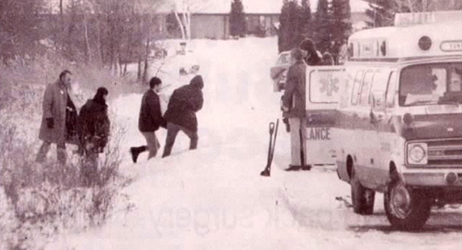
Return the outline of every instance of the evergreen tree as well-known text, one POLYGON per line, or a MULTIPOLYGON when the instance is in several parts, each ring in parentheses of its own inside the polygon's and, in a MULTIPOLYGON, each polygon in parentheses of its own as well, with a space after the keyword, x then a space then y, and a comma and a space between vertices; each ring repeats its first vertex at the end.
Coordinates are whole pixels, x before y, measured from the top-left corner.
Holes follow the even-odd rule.
POLYGON ((385 0, 374 0, 368 2, 373 2, 369 4, 370 8, 366 10, 366 15, 368 15, 372 21, 368 22, 368 26, 373 27, 393 26, 394 11, 394 5, 393 1, 385 0))
POLYGON ((331 43, 332 39, 331 34, 331 26, 332 28, 331 16, 329 12, 329 4, 328 0, 318 0, 317 10, 315 14, 314 27, 313 37, 316 44, 317 49, 322 52, 331 51, 331 43))
POLYGON ((351 20, 350 22, 351 16, 351 12, 349 0, 332 0, 331 11, 332 22, 331 31, 331 38, 332 45, 331 52, 334 57, 335 61, 337 61, 338 55, 340 48, 346 41, 351 33, 352 29, 351 20))
POLYGON ((244 9, 243 5, 241 0, 234 0, 231 4, 230 21, 229 19, 230 25, 230 35, 233 36, 239 36, 241 37, 245 36, 246 32, 246 23, 244 9))
POLYGON ((280 26, 278 30, 278 46, 279 52, 290 50, 294 48, 299 46, 300 42, 306 37, 310 37, 311 11, 307 0, 303 0, 302 4, 305 4, 302 6, 299 5, 298 1, 294 0, 285 0, 281 11, 280 20, 280 26))
POLYGON ((170 36, 177 37, 181 37, 181 34, 180 27, 173 11, 171 11, 166 17, 166 29, 170 36))
POLYGON ((302 36, 303 36, 301 40, 305 38, 311 37, 312 33, 312 16, 310 4, 309 0, 302 0, 301 5, 301 13, 300 17, 301 19, 300 32, 302 36))

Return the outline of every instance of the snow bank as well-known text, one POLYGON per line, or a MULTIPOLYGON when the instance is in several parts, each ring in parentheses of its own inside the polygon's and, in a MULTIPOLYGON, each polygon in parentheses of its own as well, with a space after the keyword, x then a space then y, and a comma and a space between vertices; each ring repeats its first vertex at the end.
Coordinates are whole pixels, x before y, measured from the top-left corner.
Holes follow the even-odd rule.
MULTIPOLYGON (((266 179, 258 174, 265 168, 268 137, 268 123, 280 117, 279 104, 280 94, 272 92, 269 68, 277 58, 277 42, 275 38, 248 38, 235 41, 216 41, 202 40, 192 41, 196 60, 201 63, 200 73, 204 79, 204 108, 198 113, 199 127, 199 149, 188 151, 189 139, 180 132, 171 156, 167 158, 156 158, 146 162, 146 154, 140 156, 138 164, 133 164, 128 153, 128 147, 143 144, 144 139, 137 129, 137 123, 141 94, 132 94, 122 97, 110 104, 118 119, 126 124, 127 131, 124 136, 121 148, 126 154, 121 172, 133 178, 133 183, 122 190, 122 197, 128 197, 117 202, 112 216, 105 226, 77 235, 66 235, 46 249, 436 249, 460 249, 459 236, 461 217, 453 212, 438 212, 429 230, 419 233, 391 232, 383 210, 382 196, 376 195, 376 213, 371 216, 354 215, 348 205, 350 189, 348 185, 338 180, 334 167, 316 167, 310 172, 284 172, 290 160, 289 136, 281 123, 277 141, 272 176, 266 179), (451 220, 452 227, 440 227, 451 220)), ((165 130, 160 130, 158 134, 161 144, 165 142, 165 130)))

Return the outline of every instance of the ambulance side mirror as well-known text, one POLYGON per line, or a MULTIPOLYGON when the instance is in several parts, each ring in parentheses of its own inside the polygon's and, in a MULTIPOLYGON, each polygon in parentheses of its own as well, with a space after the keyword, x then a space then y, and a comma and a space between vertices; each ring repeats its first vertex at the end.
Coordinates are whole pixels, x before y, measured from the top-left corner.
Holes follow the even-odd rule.
POLYGON ((372 94, 372 110, 377 111, 384 111, 385 109, 385 92, 383 91, 373 91, 372 94))

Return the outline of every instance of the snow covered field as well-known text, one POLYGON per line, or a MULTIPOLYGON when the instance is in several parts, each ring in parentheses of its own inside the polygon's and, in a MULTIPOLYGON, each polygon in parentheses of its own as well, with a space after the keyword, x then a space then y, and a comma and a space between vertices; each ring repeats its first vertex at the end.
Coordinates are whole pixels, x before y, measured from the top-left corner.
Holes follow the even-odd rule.
MULTIPOLYGON (((268 123, 280 117, 279 104, 280 94, 272 92, 269 68, 277 58, 277 38, 247 38, 236 41, 215 41, 203 40, 193 41, 194 55, 201 66, 200 72, 204 78, 204 108, 198 113, 199 127, 199 149, 188 152, 189 139, 181 133, 178 138, 171 157, 165 159, 157 158, 147 161, 147 154, 142 154, 137 164, 133 164, 128 153, 129 147, 144 144, 144 139, 137 129, 137 123, 141 94, 128 94, 109 104, 117 116, 118 122, 125 123, 127 131, 121 147, 127 153, 121 170, 123 174, 134 177, 134 182, 121 191, 127 199, 120 199, 106 225, 78 235, 64 235, 46 249, 244 249, 462 249, 462 214, 460 210, 448 208, 433 212, 425 228, 419 232, 399 232, 391 230, 383 209, 383 195, 377 195, 374 216, 361 216, 354 214, 342 199, 349 200, 350 186, 338 180, 334 166, 316 167, 311 171, 301 172, 284 172, 290 161, 289 135, 280 122, 271 178, 266 178, 259 175, 265 166, 268 143, 268 123)), ((172 81, 172 85, 165 89, 165 95, 169 94, 179 83, 172 81)), ((161 143, 165 142, 166 130, 161 130, 159 134, 161 143)), ((188 83, 188 77, 183 77, 179 82, 188 83)))

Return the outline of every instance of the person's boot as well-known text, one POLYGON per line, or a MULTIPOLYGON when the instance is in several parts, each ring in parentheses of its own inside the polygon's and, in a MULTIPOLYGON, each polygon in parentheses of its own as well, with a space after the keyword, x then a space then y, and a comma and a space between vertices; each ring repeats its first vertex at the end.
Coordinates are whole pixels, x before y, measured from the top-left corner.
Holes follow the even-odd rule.
POLYGON ((285 170, 288 171, 297 171, 302 170, 307 171, 311 170, 311 165, 303 165, 305 166, 297 165, 289 165, 289 167, 285 170))
POLYGON ((146 146, 142 146, 140 147, 132 147, 131 146, 130 151, 132 158, 133 162, 136 163, 137 161, 137 157, 138 159, 139 154, 145 151, 146 151, 147 147, 146 146))
POLYGON ((286 169, 284 170, 289 171, 298 171, 302 169, 300 165, 292 165, 292 164, 286 169))
POLYGON ((313 166, 309 165, 305 165, 301 167, 302 170, 307 171, 311 170, 311 167, 313 166))

